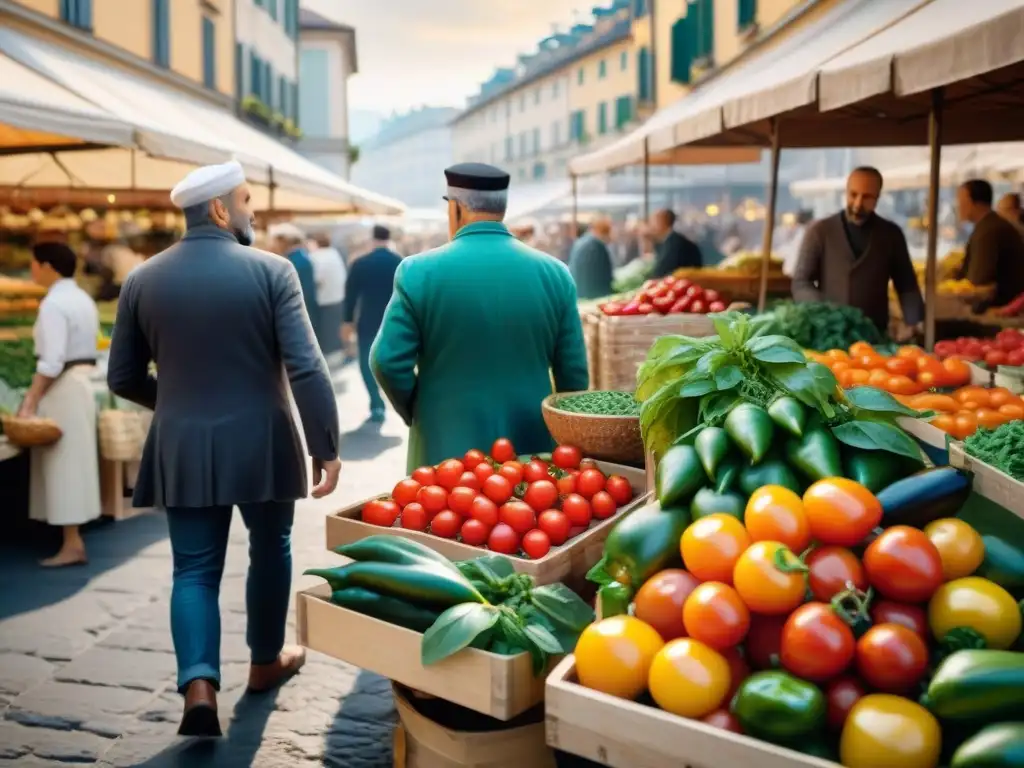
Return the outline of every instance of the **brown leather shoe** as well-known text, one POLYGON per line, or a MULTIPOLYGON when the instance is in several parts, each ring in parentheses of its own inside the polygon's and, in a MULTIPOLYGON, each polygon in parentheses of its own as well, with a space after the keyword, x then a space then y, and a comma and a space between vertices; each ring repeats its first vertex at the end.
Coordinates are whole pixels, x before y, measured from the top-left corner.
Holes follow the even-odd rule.
POLYGON ((304 664, 306 659, 306 653, 304 648, 297 646, 286 646, 279 655, 277 660, 269 664, 251 665, 248 686, 249 691, 255 693, 265 692, 274 689, 296 674, 304 664))
POLYGON ((191 681, 185 693, 184 710, 178 733, 180 736, 218 737, 222 735, 217 709, 216 690, 211 682, 203 679, 191 681))

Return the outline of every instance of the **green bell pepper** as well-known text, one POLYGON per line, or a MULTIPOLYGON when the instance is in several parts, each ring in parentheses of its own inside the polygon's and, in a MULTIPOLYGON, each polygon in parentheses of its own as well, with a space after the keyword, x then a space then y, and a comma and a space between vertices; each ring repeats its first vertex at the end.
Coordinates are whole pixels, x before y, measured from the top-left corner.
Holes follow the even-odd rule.
POLYGON ((1021 768, 1024 764, 1024 723, 1016 722, 990 724, 961 744, 955 751, 949 764, 950 768, 1021 768))
POLYGON ((825 726, 827 709, 824 693, 814 685, 779 669, 754 673, 741 684, 731 703, 731 710, 739 721, 745 734, 778 744, 791 744, 799 740, 822 732, 825 726))
POLYGON ((1024 710, 1024 654, 1018 652, 988 649, 970 649, 955 652, 940 663, 922 698, 922 703, 940 718, 950 721, 958 721, 982 719, 990 722, 1002 718, 1019 717, 1024 710))
POLYGON ((844 456, 844 476, 864 486, 875 495, 890 485, 912 473, 922 469, 922 464, 883 450, 866 450, 854 448, 845 448, 843 452, 844 456))
POLYGON ((778 485, 788 488, 801 496, 805 487, 787 463, 777 456, 769 455, 760 464, 744 467, 741 472, 739 478, 740 490, 749 497, 757 490, 766 485, 778 485))
POLYGON ((828 428, 821 426, 816 426, 804 433, 802 438, 789 438, 786 442, 786 456, 789 464, 803 474, 806 479, 812 482, 832 477, 839 477, 843 475, 839 444, 828 428))
POLYGON ((703 488, 696 493, 689 507, 694 521, 713 514, 720 513, 728 514, 743 522, 747 498, 737 492, 729 491, 719 493, 709 488, 703 488))
POLYGON ((636 591, 653 574, 677 562, 680 558, 680 538, 692 519, 688 507, 663 508, 659 503, 652 503, 633 512, 615 524, 605 541, 603 557, 587 576, 596 582, 600 573, 601 585, 614 580, 636 591))

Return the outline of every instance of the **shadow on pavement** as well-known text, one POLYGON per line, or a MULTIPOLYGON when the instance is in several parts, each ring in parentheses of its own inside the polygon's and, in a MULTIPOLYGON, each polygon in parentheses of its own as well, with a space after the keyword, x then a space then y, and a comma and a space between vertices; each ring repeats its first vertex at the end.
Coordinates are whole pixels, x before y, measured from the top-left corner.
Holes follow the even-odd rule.
POLYGON ((345 696, 325 738, 323 765, 333 768, 391 768, 393 761, 392 751, 393 733, 397 718, 391 691, 391 681, 376 674, 364 670, 359 673, 352 690, 345 696))
POLYGON ((368 423, 356 429, 342 434, 340 456, 341 460, 361 461, 375 458, 385 451, 402 444, 404 438, 394 435, 385 435, 380 433, 379 428, 375 428, 368 423))

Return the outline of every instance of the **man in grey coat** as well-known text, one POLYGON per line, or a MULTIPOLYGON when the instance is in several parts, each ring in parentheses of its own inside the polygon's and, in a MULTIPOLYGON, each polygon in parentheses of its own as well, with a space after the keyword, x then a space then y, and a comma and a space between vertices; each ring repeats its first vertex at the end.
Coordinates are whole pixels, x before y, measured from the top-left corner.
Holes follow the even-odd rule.
POLYGON ((110 353, 107 384, 113 393, 155 411, 143 455, 133 503, 166 509, 173 556, 171 626, 178 666, 178 687, 185 699, 180 735, 220 735, 216 699, 220 678, 220 622, 218 600, 233 508, 238 505, 250 538, 250 564, 247 583, 248 642, 251 652, 250 691, 272 690, 304 663, 303 649, 284 646, 292 567, 290 541, 295 502, 309 490, 301 441, 291 417, 288 382, 298 408, 312 462, 315 498, 333 492, 340 472, 338 416, 333 388, 304 306, 303 295, 294 266, 278 256, 247 247, 253 241, 250 196, 240 164, 229 163, 195 170, 172 191, 171 201, 184 210, 188 228, 182 240, 133 271, 122 287, 110 353))

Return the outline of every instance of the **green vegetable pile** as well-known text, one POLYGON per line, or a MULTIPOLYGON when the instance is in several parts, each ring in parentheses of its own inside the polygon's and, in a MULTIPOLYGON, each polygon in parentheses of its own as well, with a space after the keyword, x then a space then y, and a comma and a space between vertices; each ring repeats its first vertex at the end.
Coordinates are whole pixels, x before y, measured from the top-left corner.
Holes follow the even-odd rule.
POLYGON ((879 330, 876 325, 859 310, 850 306, 811 302, 795 303, 788 300, 776 306, 772 312, 757 318, 767 326, 766 333, 786 335, 804 349, 822 351, 833 349, 846 349, 856 341, 864 341, 874 345, 887 343, 888 339, 879 330))
POLYGON ((632 393, 619 391, 594 391, 569 396, 558 399, 554 405, 556 409, 569 412, 594 415, 621 416, 638 416, 640 411, 640 405, 632 393))
POLYGON ((1024 422, 1018 420, 1005 423, 993 429, 981 428, 965 440, 964 449, 968 454, 1004 472, 1017 480, 1024 482, 1024 422))
POLYGON ((330 584, 334 604, 422 633, 421 658, 423 665, 434 664, 468 647, 508 655, 529 652, 537 676, 544 672, 552 655, 572 653, 581 632, 595 619, 593 610, 562 583, 537 587, 529 575, 516 573, 508 559, 494 555, 456 563, 420 543, 396 536, 376 535, 339 547, 334 551, 356 561, 338 568, 306 570, 306 574, 321 577, 330 584))
POLYGON ((32 381, 36 366, 34 343, 30 337, 13 341, 0 342, 0 379, 13 389, 23 389, 29 387, 32 381))

